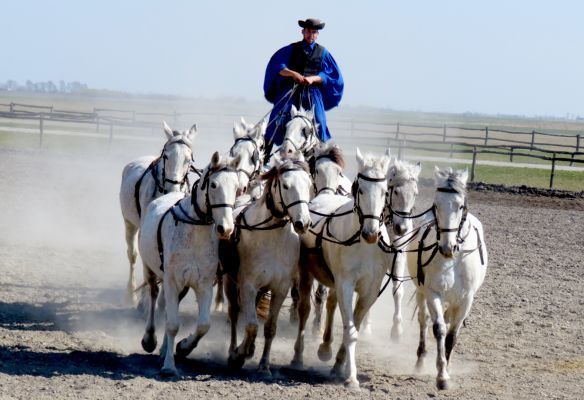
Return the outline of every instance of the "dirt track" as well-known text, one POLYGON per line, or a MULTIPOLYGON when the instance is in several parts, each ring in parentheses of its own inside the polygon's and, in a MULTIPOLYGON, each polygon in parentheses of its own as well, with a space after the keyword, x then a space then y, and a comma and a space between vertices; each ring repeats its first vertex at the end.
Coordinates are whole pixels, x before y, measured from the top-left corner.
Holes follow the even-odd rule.
MULTIPOLYGON (((452 368, 453 389, 439 393, 435 388, 434 350, 429 356, 424 374, 413 374, 418 323, 411 321, 411 305, 405 310, 406 330, 401 344, 389 343, 389 323, 393 307, 388 291, 374 307, 372 336, 360 338, 357 355, 361 393, 350 393, 339 383, 328 380, 329 363, 319 362, 314 352, 319 341, 307 336, 306 371, 296 373, 286 368, 291 358, 294 331, 283 312, 272 354, 274 381, 264 381, 254 375, 260 350, 241 372, 233 375, 226 369, 227 329, 225 314, 215 314, 211 330, 187 361, 178 364, 182 377, 168 381, 157 376, 161 361, 154 355, 146 355, 140 348, 143 325, 140 318, 122 302, 128 269, 117 197, 119 176, 124 160, 111 156, 74 157, 49 153, 0 150, 0 184, 2 188, 0 230, 0 398, 213 398, 237 399, 321 397, 392 398, 449 398, 504 399, 583 398, 584 391, 584 301, 581 279, 584 273, 584 199, 573 200, 470 191, 470 210, 483 221, 490 258, 486 281, 474 303, 474 307, 454 351, 452 368)), ((195 303, 190 296, 181 309, 184 322, 179 337, 193 329, 195 303)), ((427 188, 421 194, 420 210, 429 203, 427 188)), ((341 340, 338 328, 335 343, 341 340)))

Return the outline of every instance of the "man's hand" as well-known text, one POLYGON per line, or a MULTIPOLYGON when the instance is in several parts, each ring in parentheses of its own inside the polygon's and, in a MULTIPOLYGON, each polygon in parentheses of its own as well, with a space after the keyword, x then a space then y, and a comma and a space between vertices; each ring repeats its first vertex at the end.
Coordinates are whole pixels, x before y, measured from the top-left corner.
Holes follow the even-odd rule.
POLYGON ((283 68, 279 73, 281 76, 288 77, 292 78, 296 83, 301 84, 307 84, 305 77, 299 73, 295 71, 291 70, 287 68, 283 68))
POLYGON ((306 85, 310 85, 317 84, 322 82, 322 78, 320 76, 316 75, 308 77, 304 77, 304 80, 306 85))

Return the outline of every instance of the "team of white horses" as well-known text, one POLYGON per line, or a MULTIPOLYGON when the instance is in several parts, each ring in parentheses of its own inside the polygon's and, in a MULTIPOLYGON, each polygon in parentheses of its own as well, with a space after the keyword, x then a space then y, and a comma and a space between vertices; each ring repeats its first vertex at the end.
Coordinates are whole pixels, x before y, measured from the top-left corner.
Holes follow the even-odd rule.
POLYGON ((311 307, 314 281, 318 282, 313 332, 320 332, 323 300, 326 296, 326 316, 322 343, 317 356, 324 361, 332 359, 333 317, 338 304, 343 322, 343 334, 331 375, 344 378, 346 386, 357 390, 356 345, 370 309, 378 297, 385 277, 393 279, 394 311, 391 338, 398 340, 402 334, 403 281, 412 280, 415 286, 420 333, 416 367, 421 368, 426 352, 427 325, 430 321, 437 344, 437 387, 446 390, 449 380, 447 368, 456 338, 485 276, 488 260, 481 221, 468 212, 466 197, 467 172, 435 169, 434 176, 436 191, 432 208, 418 215, 412 214, 418 190, 420 166, 390 158, 389 149, 382 156, 364 155, 356 149, 357 175, 352 182, 343 174, 343 156, 338 146, 318 142, 312 111, 293 108, 283 144, 267 166, 262 166, 266 120, 254 125, 241 121, 234 125, 234 144, 226 155, 215 152, 202 172, 193 166, 193 150, 196 126, 185 132, 173 131, 164 123, 167 140, 159 157, 144 157, 130 163, 124 168, 120 195, 130 266, 128 297, 136 302, 137 287, 134 275, 138 249, 143 263, 143 309, 147 310, 147 323, 141 346, 149 353, 157 348, 154 318, 157 308, 166 315, 166 330, 160 353, 164 360, 161 375, 176 375, 175 358, 186 357, 209 330, 214 284, 219 281, 214 308, 222 309, 223 287, 227 298, 231 332, 228 360, 230 368, 239 368, 253 355, 259 325, 256 309, 260 297, 269 292, 269 313, 264 325, 265 344, 259 366, 260 373, 270 375, 270 351, 282 305, 292 289, 294 299, 292 317, 299 322, 292 364, 296 369, 303 366, 304 333, 311 307), (196 331, 174 346, 179 326, 179 303, 190 287, 194 290, 198 304, 196 331), (237 325, 240 318, 244 325, 244 339, 238 344, 237 325), (196 172, 199 176, 192 186, 188 179, 196 172))

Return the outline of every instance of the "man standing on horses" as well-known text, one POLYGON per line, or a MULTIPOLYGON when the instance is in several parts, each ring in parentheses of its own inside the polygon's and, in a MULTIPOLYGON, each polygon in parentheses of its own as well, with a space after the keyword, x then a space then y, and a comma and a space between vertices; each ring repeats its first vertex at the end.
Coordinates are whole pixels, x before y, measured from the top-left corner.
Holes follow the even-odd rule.
POLYGON ((318 124, 317 136, 321 142, 328 141, 331 137, 326 121, 325 112, 339 104, 342 97, 344 84, 340 69, 330 53, 322 46, 316 43, 319 32, 326 24, 315 18, 309 18, 304 21, 300 20, 297 22, 302 29, 303 40, 286 46, 278 50, 271 58, 266 69, 264 84, 264 94, 266 99, 274 105, 270 117, 270 121, 266 131, 266 161, 268 160, 273 144, 281 145, 285 132, 285 125, 290 119, 290 110, 293 103, 298 108, 310 109, 314 107, 314 122, 318 124))

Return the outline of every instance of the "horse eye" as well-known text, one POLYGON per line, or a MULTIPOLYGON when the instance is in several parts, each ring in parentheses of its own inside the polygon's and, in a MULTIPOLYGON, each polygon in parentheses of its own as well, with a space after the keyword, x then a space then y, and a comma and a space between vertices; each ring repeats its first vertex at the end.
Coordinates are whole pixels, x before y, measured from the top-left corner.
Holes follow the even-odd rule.
POLYGON ((213 181, 210 185, 212 189, 216 189, 217 188, 217 184, 214 182, 213 181))
POLYGON ((362 189, 359 189, 359 194, 363 195, 363 193, 362 189))
POLYGON ((318 175, 319 171, 317 169, 315 172, 315 175, 318 175))
POLYGON ((283 187, 284 190, 288 190, 289 189, 289 185, 288 184, 284 184, 283 187))
POLYGON ((461 210, 464 209, 464 205, 461 205, 460 208, 461 210))

